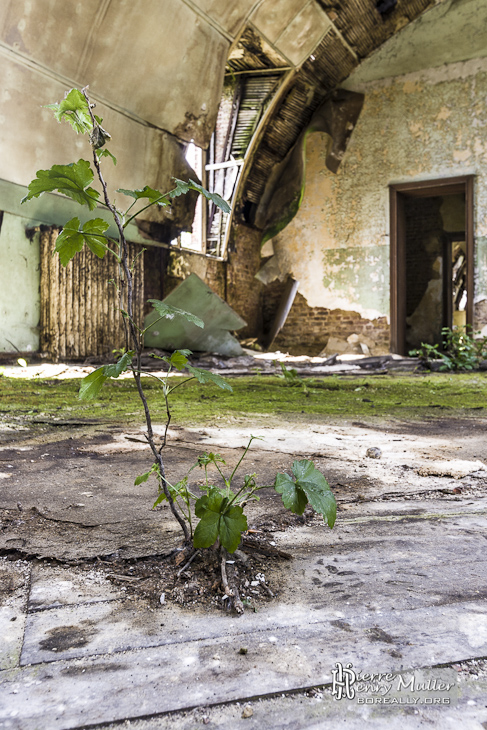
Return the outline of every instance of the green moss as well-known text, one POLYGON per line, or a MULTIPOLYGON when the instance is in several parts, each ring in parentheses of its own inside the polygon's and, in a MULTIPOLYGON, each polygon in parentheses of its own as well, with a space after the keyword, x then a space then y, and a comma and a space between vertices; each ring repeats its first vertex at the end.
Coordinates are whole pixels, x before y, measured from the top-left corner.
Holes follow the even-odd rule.
MULTIPOLYGON (((259 376, 232 379, 233 394, 214 387, 201 385, 194 381, 176 390, 172 397, 173 422, 182 425, 201 425, 242 416, 251 420, 268 414, 284 418, 287 414, 305 414, 305 417, 319 420, 323 417, 393 417, 407 419, 436 416, 483 416, 487 400, 487 373, 468 374, 390 375, 361 378, 351 377, 339 377, 305 380, 309 393, 299 386, 289 387, 279 377, 259 376)), ((45 418, 77 420, 98 418, 103 421, 136 424, 142 422, 142 413, 134 384, 131 380, 111 381, 105 385, 98 400, 86 403, 77 399, 79 380, 54 380, 44 381, 1 377, 0 382, 0 417, 7 421, 15 417, 27 422, 45 418)), ((143 378, 149 402, 156 423, 164 420, 165 406, 158 384, 150 378, 143 378)))

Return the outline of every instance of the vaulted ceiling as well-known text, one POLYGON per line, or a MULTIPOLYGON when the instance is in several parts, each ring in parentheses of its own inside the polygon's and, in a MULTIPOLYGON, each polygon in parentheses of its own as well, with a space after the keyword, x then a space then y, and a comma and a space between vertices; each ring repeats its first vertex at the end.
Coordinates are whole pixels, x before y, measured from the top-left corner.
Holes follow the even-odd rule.
POLYGON ((62 83, 67 87, 89 85, 92 98, 145 126, 164 131, 182 143, 191 142, 206 149, 214 131, 225 79, 242 77, 247 80, 242 113, 247 109, 247 128, 239 126, 241 155, 247 155, 239 189, 241 199, 257 205, 272 168, 283 159, 317 108, 371 53, 433 5, 451 4, 453 0, 82 0, 4 0, 0 5, 0 56, 62 83), (251 111, 260 105, 258 116, 251 111))

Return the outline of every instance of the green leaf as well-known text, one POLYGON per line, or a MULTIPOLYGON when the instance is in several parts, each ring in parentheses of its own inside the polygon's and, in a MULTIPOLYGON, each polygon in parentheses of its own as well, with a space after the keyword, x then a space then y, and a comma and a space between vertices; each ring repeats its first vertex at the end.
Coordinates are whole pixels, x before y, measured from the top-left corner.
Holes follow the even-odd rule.
POLYGON ((104 232, 109 228, 109 224, 101 218, 97 218, 88 221, 83 225, 82 230, 84 235, 84 239, 89 248, 94 254, 100 258, 103 258, 107 249, 105 242, 104 232))
POLYGON ((104 373, 104 365, 91 373, 82 380, 81 383, 78 396, 80 400, 91 400, 97 396, 107 378, 107 377, 104 373))
POLYGON ((293 480, 288 474, 282 473, 277 473, 274 485, 275 490, 282 495, 282 501, 285 507, 294 513, 299 515, 303 514, 308 501, 307 496, 293 480))
POLYGON ((86 222, 81 230, 79 230, 80 224, 79 218, 75 217, 65 224, 62 231, 58 236, 56 240, 55 250, 59 255, 62 266, 66 266, 76 253, 81 251, 84 243, 86 243, 92 252, 102 259, 105 254, 107 249, 106 244, 95 235, 102 235, 110 225, 101 218, 94 219, 86 222))
MULTIPOLYGON (((236 550, 240 542, 242 532, 247 529, 247 520, 241 507, 234 505, 228 508, 229 496, 222 494, 218 488, 212 486, 207 495, 200 498, 195 505, 195 515, 201 518, 195 530, 193 543, 196 548, 211 547, 219 536, 222 545, 231 553, 236 550)), ((234 494, 230 493, 230 500, 234 494)))
POLYGON ((64 119, 74 128, 77 133, 83 134, 92 131, 93 127, 87 101, 82 92, 74 88, 69 91, 61 102, 47 105, 46 108, 52 109, 57 120, 60 122, 64 119))
POLYGON ((219 535, 222 546, 230 553, 233 553, 238 547, 240 543, 242 532, 248 530, 247 519, 243 512, 242 507, 233 504, 221 518, 219 528, 219 535))
MULTIPOLYGON (((298 482, 302 479, 306 479, 312 475, 316 470, 313 462, 305 459, 301 460, 295 460, 293 463, 292 470, 295 477, 298 482)), ((320 472, 317 472, 322 476, 320 472)))
POLYGON ((176 181, 176 187, 166 195, 171 198, 178 197, 183 194, 188 193, 191 189, 201 194, 220 208, 226 213, 230 213, 231 209, 229 205, 221 196, 216 193, 211 193, 199 184, 191 180, 189 182, 185 182, 176 178, 172 178, 176 181))
POLYGON ((132 349, 124 354, 122 356, 116 363, 108 365, 103 366, 104 376, 112 378, 117 378, 124 372, 129 369, 133 357, 135 353, 132 349))
POLYGON ((224 390, 229 390, 227 391, 233 392, 233 388, 220 376, 216 374, 210 372, 206 370, 187 365, 186 368, 198 381, 199 383, 204 384, 212 383, 224 390))
POLYGON ((215 454, 211 452, 209 453, 205 452, 204 454, 199 456, 197 460, 197 465, 201 467, 207 466, 211 463, 221 463, 226 464, 226 462, 219 454, 215 454))
POLYGON ((188 358, 186 354, 191 352, 188 350, 177 350, 169 357, 164 357, 163 360, 173 367, 180 371, 184 369, 188 362, 188 358))
POLYGON ((136 477, 134 483, 135 487, 147 481, 152 472, 152 468, 151 470, 143 474, 136 477))
POLYGON ((158 313, 162 317, 169 319, 174 319, 177 315, 182 317, 191 323, 201 328, 204 328, 204 322, 194 314, 167 304, 165 302, 158 300, 150 299, 149 302, 152 303, 153 307, 158 313))
POLYGON ((292 469, 296 479, 296 487, 300 488, 305 494, 307 499, 315 511, 323 515, 331 529, 336 521, 336 502, 328 482, 324 476, 315 466, 313 462, 305 459, 294 461, 292 469))
POLYGON ((80 159, 77 163, 73 163, 66 165, 54 165, 48 170, 40 170, 36 172, 37 177, 31 181, 28 187, 29 193, 20 201, 23 203, 46 192, 57 191, 83 205, 87 205, 91 211, 96 208, 99 196, 99 192, 88 186, 93 182, 94 174, 88 161, 80 159))
POLYGON ((321 488, 316 482, 301 481, 299 485, 305 493, 310 504, 317 513, 322 514, 324 518, 327 522, 330 528, 333 528, 336 520, 336 511, 337 511, 335 498, 329 487, 326 489, 321 488))
POLYGON ((144 188, 131 190, 129 189, 118 189, 117 192, 133 198, 136 200, 147 199, 152 203, 156 203, 162 206, 168 206, 169 202, 164 194, 146 185, 144 188))
POLYGON ((63 229, 56 239, 55 250, 59 255, 60 261, 63 266, 66 266, 75 255, 82 250, 84 243, 84 238, 83 234, 79 232, 80 222, 79 218, 75 217, 69 221, 64 225, 63 229))
POLYGON ((196 527, 193 538, 193 543, 195 548, 207 548, 214 544, 218 537, 220 517, 219 514, 208 510, 201 519, 196 527))
POLYGON ((108 157, 112 159, 114 165, 115 165, 117 164, 117 160, 113 154, 107 149, 96 149, 96 153, 99 159, 103 157, 108 157))
POLYGON ((105 365, 95 370, 82 380, 79 391, 79 398, 82 400, 90 400, 96 397, 101 389, 105 381, 109 378, 116 378, 130 366, 134 351, 129 351, 121 357, 117 363, 109 365, 105 365))

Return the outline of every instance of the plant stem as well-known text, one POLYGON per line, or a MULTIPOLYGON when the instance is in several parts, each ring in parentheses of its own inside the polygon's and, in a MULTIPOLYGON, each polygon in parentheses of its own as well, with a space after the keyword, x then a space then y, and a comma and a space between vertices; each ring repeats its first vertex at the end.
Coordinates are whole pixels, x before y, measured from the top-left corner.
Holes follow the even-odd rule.
POLYGON ((247 453, 254 438, 254 437, 251 436, 250 440, 237 464, 234 469, 230 477, 230 483, 231 483, 241 463, 245 457, 247 453))
MULTIPOLYGON (((124 310, 124 285, 126 285, 128 319, 123 317, 127 350, 131 349, 128 344, 130 339, 136 354, 136 365, 132 367, 133 376, 135 380, 138 393, 143 406, 147 429, 147 440, 160 471, 162 486, 165 495, 174 516, 180 524, 186 543, 191 539, 185 520, 180 514, 169 490, 165 474, 165 468, 160 449, 156 446, 149 407, 142 385, 140 374, 141 364, 142 342, 133 320, 133 278, 128 262, 128 246, 124 233, 124 229, 120 215, 109 199, 107 186, 102 174, 98 157, 93 147, 93 158, 98 177, 101 184, 106 205, 109 209, 119 232, 120 263, 121 267, 120 278, 120 308, 124 310)), ((92 111, 92 107, 85 87, 82 92, 86 99, 93 126, 97 124, 92 111)))

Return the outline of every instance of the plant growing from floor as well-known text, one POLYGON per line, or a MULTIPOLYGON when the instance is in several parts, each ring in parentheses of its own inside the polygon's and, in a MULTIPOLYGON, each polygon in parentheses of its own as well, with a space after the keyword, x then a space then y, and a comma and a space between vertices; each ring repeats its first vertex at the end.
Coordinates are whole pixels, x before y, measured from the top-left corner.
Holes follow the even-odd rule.
POLYGON ((410 351, 409 355, 419 357, 426 367, 432 369, 432 361, 440 361, 439 371, 467 371, 477 369, 482 361, 487 359, 487 337, 481 337, 479 332, 474 333, 471 325, 452 329, 446 327, 442 329, 443 346, 436 344, 421 343, 421 348, 410 351))
MULTIPOLYGON (((226 595, 237 612, 241 613, 243 609, 236 586, 229 587, 226 572, 226 553, 234 553, 241 543, 242 535, 248 528, 247 518, 243 510, 250 501, 260 501, 257 492, 270 486, 258 486, 255 473, 245 475, 239 485, 234 487, 238 472, 254 440, 261 437, 251 436, 248 443, 233 470, 226 476, 223 469, 227 464, 220 455, 206 452, 200 456, 182 479, 173 485, 166 481, 170 494, 187 521, 195 549, 209 548, 218 543, 221 547, 221 563, 222 581, 226 595), (189 487, 189 476, 196 467, 204 468, 205 482, 199 489, 204 494, 198 494, 189 487), (209 477, 209 466, 214 467, 221 481, 220 485, 209 477), (195 528, 192 510, 199 521, 195 528)), ((303 459, 292 462, 292 477, 286 473, 278 473, 272 486, 281 495, 284 506, 296 515, 302 515, 308 504, 323 517, 332 529, 336 519, 336 502, 327 480, 311 461, 303 459)), ((144 482, 153 474, 159 479, 159 493, 153 507, 168 499, 160 486, 161 481, 157 462, 150 470, 136 478, 135 485, 144 482)))
MULTIPOLYGON (((141 377, 141 360, 145 331, 134 317, 134 273, 129 261, 129 248, 125 233, 128 225, 142 212, 153 206, 164 207, 169 205, 173 199, 192 190, 201 194, 228 213, 231 209, 219 195, 211 193, 194 181, 185 182, 175 178, 175 188, 163 194, 147 185, 135 190, 121 189, 116 191, 132 199, 130 205, 123 211, 116 208, 111 199, 101 168, 101 158, 108 158, 116 165, 116 158, 105 146, 111 136, 102 126, 102 119, 93 112, 94 104, 89 100, 87 87, 81 90, 71 89, 61 102, 49 105, 58 121, 67 121, 78 134, 87 134, 91 145, 93 165, 102 190, 102 195, 92 187, 95 177, 91 163, 84 159, 65 165, 54 165, 48 170, 39 170, 29 185, 27 195, 22 199, 23 203, 46 192, 58 192, 93 211, 99 206, 109 212, 119 235, 115 237, 108 235, 109 223, 101 217, 90 219, 81 226, 79 218, 75 216, 65 224, 56 241, 55 248, 62 265, 66 266, 85 245, 98 257, 102 258, 108 253, 116 258, 119 273, 117 286, 124 331, 125 345, 123 353, 116 363, 103 366, 95 370, 81 382, 79 398, 88 400, 96 397, 106 380, 119 377, 128 370, 132 372, 143 408, 147 427, 147 440, 157 465, 161 488, 166 496, 171 510, 180 525, 186 541, 190 539, 187 524, 174 502, 166 480, 162 451, 165 445, 170 416, 168 407, 168 421, 162 444, 156 444, 150 412, 141 377)), ((178 317, 189 321, 200 328, 205 324, 194 315, 157 300, 150 300, 159 317, 151 326, 162 319, 178 317)), ((195 378, 202 382, 211 382, 223 389, 232 389, 221 377, 190 366, 190 376, 187 380, 195 378)), ((170 365, 180 369, 180 364, 190 353, 186 351, 173 354, 170 365)), ((162 386, 166 401, 172 389, 167 382, 162 386)))
MULTIPOLYGON (((102 120, 96 115, 86 87, 81 90, 71 89, 60 103, 49 105, 58 121, 67 121, 77 133, 89 135, 94 168, 102 190, 102 195, 92 187, 95 176, 91 163, 82 159, 66 165, 54 165, 48 170, 39 170, 22 202, 27 201, 44 193, 57 191, 93 211, 99 206, 109 212, 117 231, 116 237, 108 235, 109 223, 99 216, 82 224, 77 216, 65 224, 56 241, 55 248, 62 265, 66 266, 86 245, 99 259, 110 253, 117 260, 119 275, 116 283, 124 331, 125 345, 116 362, 96 369, 82 380, 78 397, 87 400, 96 398, 106 380, 119 378, 125 371, 131 371, 143 409, 147 428, 146 437, 154 459, 151 469, 134 480, 136 485, 146 481, 152 473, 158 480, 159 495, 155 504, 166 500, 188 543, 192 540, 195 548, 206 548, 216 543, 221 544, 222 554, 235 551, 248 524, 243 509, 249 501, 258 499, 255 475, 245 475, 243 484, 235 489, 232 484, 254 437, 250 441, 237 465, 228 477, 224 476, 221 466, 225 462, 216 454, 203 454, 194 465, 205 468, 206 480, 202 495, 194 494, 188 487, 189 472, 183 480, 174 485, 167 479, 162 452, 167 443, 168 429, 171 421, 170 396, 174 390, 193 379, 201 383, 212 383, 223 389, 232 390, 229 384, 220 376, 190 365, 190 350, 177 350, 172 355, 161 358, 168 367, 165 377, 151 376, 159 380, 166 407, 166 423, 162 439, 158 442, 155 438, 150 411, 141 376, 141 360, 146 330, 162 320, 178 317, 201 328, 205 324, 195 315, 155 299, 150 301, 159 318, 145 329, 134 318, 134 271, 129 259, 129 250, 125 231, 135 217, 152 206, 168 206, 174 198, 192 191, 198 192, 228 213, 231 209, 219 195, 209 192, 193 180, 186 182, 176 179, 174 188, 165 194, 148 186, 136 190, 118 189, 120 193, 133 200, 124 211, 116 208, 111 199, 101 168, 102 158, 108 158, 116 165, 116 159, 105 146, 111 135, 102 127, 102 120), (223 481, 223 487, 210 483, 208 477, 208 465, 214 465, 223 481), (188 378, 172 379, 173 371, 187 371, 188 378), (200 519, 194 530, 195 517, 200 519)), ((286 474, 277 474, 274 485, 286 507, 297 514, 302 514, 308 502, 333 526, 336 516, 336 504, 325 477, 307 459, 293 463, 294 479, 286 474)))

